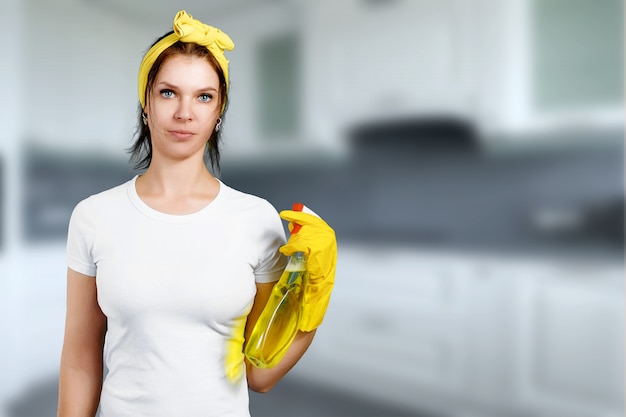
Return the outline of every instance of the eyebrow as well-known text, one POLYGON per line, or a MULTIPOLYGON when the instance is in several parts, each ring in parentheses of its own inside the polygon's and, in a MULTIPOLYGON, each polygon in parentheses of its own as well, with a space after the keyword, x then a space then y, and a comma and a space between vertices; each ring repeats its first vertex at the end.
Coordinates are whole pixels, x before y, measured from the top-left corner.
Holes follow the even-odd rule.
MULTIPOLYGON (((165 81, 161 81, 156 84, 155 83, 155 87, 164 87, 169 88, 174 90, 178 90, 180 88, 177 86, 169 83, 165 81)), ((215 92, 219 92, 217 88, 210 86, 209 86, 195 90, 199 93, 202 92, 206 92, 210 91, 215 92)))

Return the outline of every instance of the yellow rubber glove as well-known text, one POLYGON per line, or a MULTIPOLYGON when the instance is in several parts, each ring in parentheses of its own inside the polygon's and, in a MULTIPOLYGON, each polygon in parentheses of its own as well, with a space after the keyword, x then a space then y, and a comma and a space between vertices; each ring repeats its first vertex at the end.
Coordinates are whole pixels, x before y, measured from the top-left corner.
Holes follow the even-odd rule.
POLYGON ((304 252, 307 256, 307 264, 308 278, 303 285, 303 299, 299 329, 306 332, 314 330, 322 323, 330 298, 334 283, 337 255, 337 244, 334 230, 321 218, 313 214, 290 210, 285 210, 279 213, 281 218, 290 222, 289 227, 291 231, 294 223, 301 226, 298 232, 291 235, 287 243, 278 250, 285 255, 290 256, 296 252, 304 252))

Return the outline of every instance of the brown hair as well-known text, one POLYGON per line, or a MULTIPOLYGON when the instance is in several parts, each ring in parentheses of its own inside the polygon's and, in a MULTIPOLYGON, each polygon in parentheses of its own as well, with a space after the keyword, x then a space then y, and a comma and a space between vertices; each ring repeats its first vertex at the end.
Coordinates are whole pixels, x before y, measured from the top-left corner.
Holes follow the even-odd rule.
MULTIPOLYGON (((158 56, 148 74, 146 90, 146 103, 150 96, 157 75, 164 62, 171 57, 179 55, 200 57, 207 60, 216 71, 219 79, 219 87, 218 106, 222 111, 221 116, 223 125, 228 99, 227 86, 223 70, 214 56, 206 47, 193 43, 185 43, 179 41, 167 48, 158 56)), ((145 169, 150 165, 152 158, 152 145, 150 132, 148 126, 143 123, 143 110, 139 104, 137 125, 134 142, 128 150, 131 155, 130 160, 135 169, 145 169)), ((220 155, 219 148, 220 134, 221 130, 213 131, 207 142, 205 153, 205 163, 209 162, 213 171, 219 172, 219 163, 220 155)), ((155 41, 153 45, 173 32, 172 30, 155 41)))

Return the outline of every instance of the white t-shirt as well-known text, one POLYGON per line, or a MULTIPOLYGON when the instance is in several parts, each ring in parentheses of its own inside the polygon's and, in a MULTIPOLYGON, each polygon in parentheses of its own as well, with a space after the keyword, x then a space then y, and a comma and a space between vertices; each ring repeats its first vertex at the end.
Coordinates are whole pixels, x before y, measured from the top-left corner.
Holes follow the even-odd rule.
POLYGON ((166 417, 249 416, 248 395, 242 352, 237 352, 240 379, 233 381, 226 377, 225 364, 229 343, 244 341, 242 324, 251 308, 256 289, 255 283, 278 281, 287 259, 277 251, 285 242, 285 233, 277 212, 266 200, 235 190, 220 182, 220 191, 211 203, 198 212, 187 215, 169 215, 150 208, 136 195, 135 178, 126 183, 83 200, 75 208, 69 224, 67 259, 69 268, 83 274, 96 277, 99 305, 108 319, 104 354, 105 372, 100 408, 102 417, 166 417))

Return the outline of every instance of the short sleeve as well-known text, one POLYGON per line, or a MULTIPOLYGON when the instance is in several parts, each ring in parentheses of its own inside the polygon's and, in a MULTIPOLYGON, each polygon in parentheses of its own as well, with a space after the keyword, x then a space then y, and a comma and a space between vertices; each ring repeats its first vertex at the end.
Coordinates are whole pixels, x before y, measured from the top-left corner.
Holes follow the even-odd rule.
POLYGON ((66 255, 67 266, 71 269, 82 274, 95 277, 97 268, 93 258, 93 247, 95 235, 95 229, 94 218, 90 199, 86 199, 77 204, 73 211, 69 222, 66 255))
POLYGON ((254 271, 255 279, 256 283, 266 283, 278 281, 287 263, 287 259, 278 249, 286 243, 285 232, 280 218, 276 210, 267 202, 267 206, 262 214, 262 218, 259 223, 262 224, 261 233, 259 237, 259 261, 257 267, 254 271))

